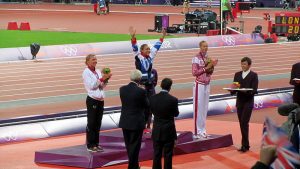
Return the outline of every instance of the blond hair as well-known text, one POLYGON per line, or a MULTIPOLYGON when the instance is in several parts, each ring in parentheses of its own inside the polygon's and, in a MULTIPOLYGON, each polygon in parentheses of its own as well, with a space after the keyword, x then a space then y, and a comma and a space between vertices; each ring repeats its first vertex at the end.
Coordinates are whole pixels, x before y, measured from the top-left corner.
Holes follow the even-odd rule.
POLYGON ((202 40, 199 44, 199 47, 201 47, 203 43, 207 43, 207 42, 203 40, 203 42, 202 40))
POLYGON ((94 54, 88 54, 86 57, 85 63, 87 66, 87 62, 92 58, 96 57, 96 55, 94 54))

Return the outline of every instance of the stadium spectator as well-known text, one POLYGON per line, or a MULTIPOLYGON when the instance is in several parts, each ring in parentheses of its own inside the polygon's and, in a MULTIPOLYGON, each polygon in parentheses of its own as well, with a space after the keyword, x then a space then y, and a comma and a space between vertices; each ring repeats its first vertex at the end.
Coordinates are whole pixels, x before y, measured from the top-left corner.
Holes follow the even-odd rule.
POLYGON ((190 1, 188 0, 184 0, 183 4, 183 8, 181 13, 184 14, 189 13, 190 7, 190 1))
POLYGON ((231 7, 230 0, 223 0, 221 1, 222 3, 222 17, 223 21, 227 21, 226 22, 228 21, 228 17, 231 16, 231 7))
POLYGON ((256 164, 250 169, 270 169, 270 166, 272 162, 276 159, 276 146, 272 145, 268 145, 263 147, 262 147, 260 151, 260 160, 256 162, 256 164))

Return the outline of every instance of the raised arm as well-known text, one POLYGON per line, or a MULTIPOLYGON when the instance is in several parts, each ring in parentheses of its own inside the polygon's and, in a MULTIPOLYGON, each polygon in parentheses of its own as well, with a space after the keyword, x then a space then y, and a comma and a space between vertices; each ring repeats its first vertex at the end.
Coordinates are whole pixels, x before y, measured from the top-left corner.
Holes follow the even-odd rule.
POLYGON ((136 37, 136 29, 131 26, 129 29, 129 31, 131 38, 132 50, 133 48, 134 55, 135 57, 138 53, 138 49, 136 37))
POLYGON ((159 41, 155 43, 153 47, 151 49, 150 56, 153 60, 154 59, 158 51, 162 45, 162 44, 167 32, 166 33, 166 29, 163 29, 162 32, 162 36, 159 40, 159 41))

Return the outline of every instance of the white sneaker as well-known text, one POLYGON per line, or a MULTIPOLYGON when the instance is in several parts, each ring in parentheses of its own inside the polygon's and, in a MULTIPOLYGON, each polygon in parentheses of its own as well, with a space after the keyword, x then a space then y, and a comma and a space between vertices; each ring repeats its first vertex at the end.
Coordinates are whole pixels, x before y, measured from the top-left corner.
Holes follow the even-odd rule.
POLYGON ((87 151, 92 152, 97 152, 98 151, 97 147, 90 147, 92 148, 87 148, 87 151))
POLYGON ((198 134, 203 138, 207 138, 209 136, 205 133, 200 133, 202 134, 198 134))
POLYGON ((199 135, 193 135, 193 139, 201 139, 201 136, 199 135))

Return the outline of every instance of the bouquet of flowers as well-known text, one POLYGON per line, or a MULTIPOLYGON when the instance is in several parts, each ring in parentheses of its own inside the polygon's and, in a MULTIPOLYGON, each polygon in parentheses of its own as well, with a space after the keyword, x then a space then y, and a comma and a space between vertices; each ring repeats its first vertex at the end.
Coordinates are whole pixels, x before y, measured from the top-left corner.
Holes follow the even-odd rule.
POLYGON ((218 59, 214 59, 209 57, 208 59, 207 57, 207 64, 213 64, 213 66, 216 66, 218 62, 218 59))
MULTIPOLYGON (((107 67, 106 67, 102 69, 102 73, 107 75, 108 74, 112 73, 111 72, 111 69, 107 67)), ((109 78, 105 80, 104 79, 104 83, 108 83, 109 78)))
POLYGON ((216 66, 218 62, 218 59, 214 59, 209 57, 206 59, 206 63, 205 66, 210 65, 208 64, 212 64, 212 66, 207 72, 208 74, 212 74, 214 70, 214 66, 216 66))
POLYGON ((239 82, 234 82, 231 84, 231 88, 235 89, 239 89, 240 87, 240 86, 239 82))

